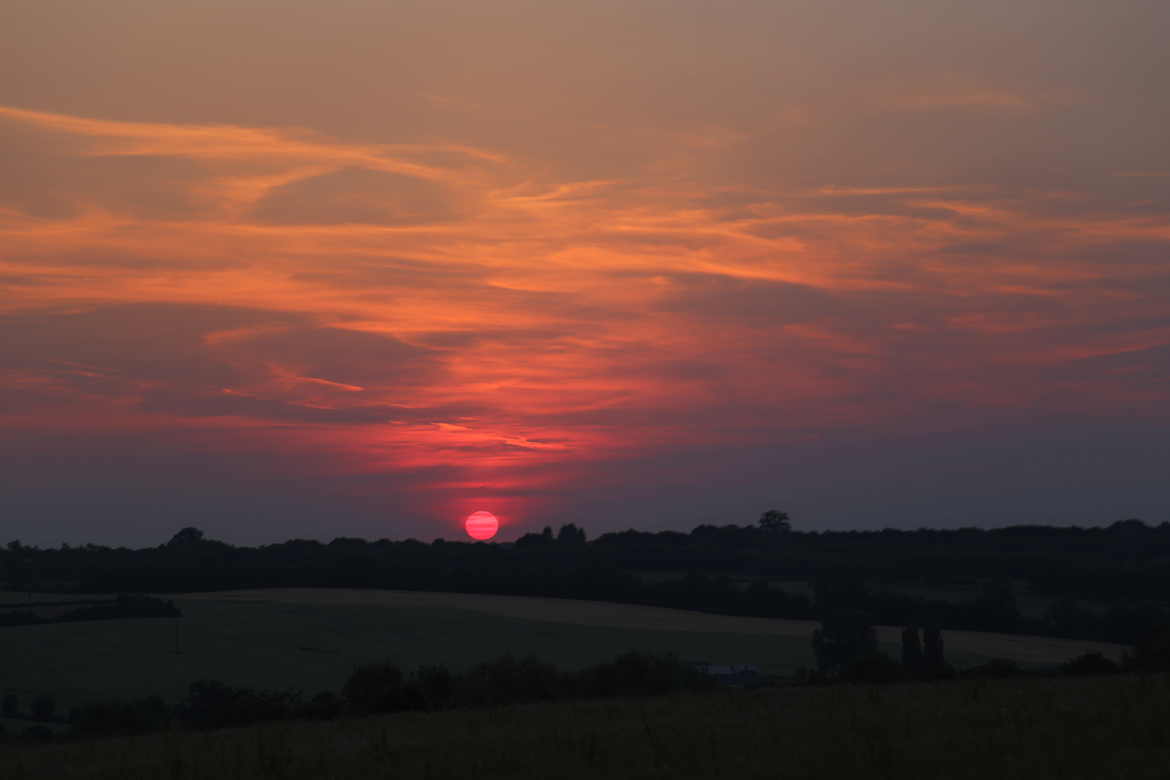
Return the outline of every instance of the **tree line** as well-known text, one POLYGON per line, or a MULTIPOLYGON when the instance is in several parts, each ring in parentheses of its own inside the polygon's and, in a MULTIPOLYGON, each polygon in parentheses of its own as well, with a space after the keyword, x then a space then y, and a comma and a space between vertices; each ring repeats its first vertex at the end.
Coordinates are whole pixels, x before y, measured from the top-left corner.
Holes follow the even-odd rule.
POLYGON ((242 547, 211 540, 194 528, 183 529, 165 544, 138 550, 91 545, 43 549, 12 543, 0 551, 0 572, 9 588, 98 593, 158 593, 264 587, 364 587, 563 597, 656 605, 739 615, 802 619, 822 618, 831 605, 863 610, 883 625, 937 624, 945 628, 1039 634, 1134 644, 1170 622, 1170 522, 1155 527, 1133 519, 1098 528, 1019 526, 998 529, 820 532, 798 532, 785 513, 771 510, 752 525, 700 525, 688 533, 629 531, 605 534, 592 541, 573 523, 525 535, 513 544, 338 538, 326 543, 303 539, 256 547, 242 547), (1017 593, 1024 589, 1051 602, 1041 615, 1023 613, 1017 593), (811 584, 811 591, 791 586, 796 582, 811 584))

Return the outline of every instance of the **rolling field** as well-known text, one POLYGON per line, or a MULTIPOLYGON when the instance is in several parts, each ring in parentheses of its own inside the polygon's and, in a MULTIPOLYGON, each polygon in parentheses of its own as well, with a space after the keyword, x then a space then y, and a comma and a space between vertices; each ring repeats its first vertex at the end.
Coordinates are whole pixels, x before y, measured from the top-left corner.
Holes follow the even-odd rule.
POLYGON ((487 710, 467 710, 318 723, 294 722, 207 733, 173 732, 143 737, 36 746, 16 746, 0 751, 0 776, 10 780, 220 780, 233 777, 266 780, 365 780, 376 777, 448 779, 529 780, 588 778, 888 778, 892 780, 1039 780, 1157 780, 1170 776, 1170 679, 1164 677, 971 681, 879 687, 845 686, 714 692, 652 699, 567 702, 487 710))
MULTIPOLYGON (((0 628, 0 687, 54 694, 62 708, 87 700, 157 694, 172 700, 181 697, 192 680, 217 679, 234 685, 305 691, 338 690, 355 665, 388 658, 408 668, 424 663, 461 668, 508 653, 535 656, 566 668, 605 661, 624 651, 673 652, 685 659, 757 664, 766 672, 785 674, 813 664, 810 642, 814 622, 742 618, 630 605, 520 597, 416 592, 288 589, 186 595, 175 599, 185 614, 181 620, 141 619, 0 628)), ((948 659, 961 666, 1001 656, 1029 665, 1058 663, 1083 652, 1098 650, 1116 658, 1123 648, 1109 644, 964 632, 945 632, 948 659)), ((899 636, 894 627, 879 631, 887 650, 897 656, 899 636)))

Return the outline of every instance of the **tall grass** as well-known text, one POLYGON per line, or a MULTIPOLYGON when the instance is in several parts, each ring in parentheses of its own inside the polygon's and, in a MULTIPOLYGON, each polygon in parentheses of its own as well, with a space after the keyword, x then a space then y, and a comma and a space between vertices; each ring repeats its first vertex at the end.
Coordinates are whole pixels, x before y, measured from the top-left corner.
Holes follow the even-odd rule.
POLYGON ((160 780, 403 778, 794 778, 987 779, 1038 778, 1133 779, 1170 777, 1170 677, 1067 679, 1026 679, 868 687, 857 686, 717 692, 650 699, 561 703, 487 710, 400 715, 352 721, 282 724, 201 734, 171 733, 149 737, 31 747, 10 746, 0 751, 0 777, 16 780, 36 778, 153 778, 160 780))

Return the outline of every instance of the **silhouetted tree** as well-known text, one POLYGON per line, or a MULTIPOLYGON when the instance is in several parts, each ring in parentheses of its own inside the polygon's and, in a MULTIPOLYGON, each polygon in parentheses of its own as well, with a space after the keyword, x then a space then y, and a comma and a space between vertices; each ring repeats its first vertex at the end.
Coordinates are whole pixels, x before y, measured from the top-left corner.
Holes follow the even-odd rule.
POLYGON ((204 532, 197 528, 188 526, 177 532, 167 543, 167 547, 178 547, 194 545, 204 540, 205 536, 204 532))
POLYGON ((886 654, 876 649, 856 659, 841 671, 841 679, 857 682, 884 683, 892 682, 903 678, 905 673, 903 668, 886 654))
POLYGON ((516 546, 521 549, 537 549, 551 544, 554 540, 551 532, 551 528, 546 528, 547 533, 527 533, 521 536, 516 542, 516 546))
POLYGON ((1157 672, 1170 671, 1170 627, 1156 632, 1135 644, 1133 653, 1128 659, 1127 665, 1134 670, 1144 672, 1157 672))
POLYGON ((46 726, 42 725, 32 725, 23 730, 22 736, 25 740, 41 742, 52 740, 54 736, 53 730, 46 726))
POLYGON ((772 509, 761 514, 758 523, 760 528, 773 532, 787 532, 791 531, 790 515, 786 512, 772 509))
POLYGON ((551 689, 557 687, 548 683, 546 676, 555 678, 556 670, 539 663, 534 657, 520 661, 509 655, 478 664, 460 675, 456 683, 456 696, 460 705, 479 706, 493 706, 556 697, 551 689))
POLYGON ((451 705, 454 692, 453 677, 447 667, 439 665, 425 665, 419 667, 414 675, 427 710, 443 709, 451 705))
POLYGON ((1021 670, 1017 662, 1011 659, 993 658, 986 662, 964 669, 963 677, 974 678, 990 678, 997 679, 1015 677, 1021 675, 1021 670))
POLYGON ((616 658, 613 662, 600 664, 582 671, 579 677, 579 690, 587 696, 617 696, 656 695, 685 690, 699 690, 712 687, 715 683, 714 679, 672 655, 653 655, 636 652, 628 652, 616 658))
POLYGON ((316 694, 302 709, 300 714, 304 717, 315 720, 329 720, 339 717, 342 712, 342 699, 332 692, 327 691, 316 694))
POLYGON ((1020 620, 1020 614, 1013 586, 1009 581, 1001 580, 986 584, 972 605, 975 627, 987 630, 1012 633, 1016 631, 1020 620))
POLYGON ((390 712, 403 709, 406 702, 403 673, 397 665, 390 663, 382 663, 363 666, 355 669, 344 685, 342 695, 353 709, 360 713, 369 713, 390 712))
POLYGON ((1120 665, 1098 652, 1094 652, 1081 655, 1066 662, 1060 666, 1060 673, 1071 676, 1092 676, 1113 674, 1120 671, 1120 665))
POLYGON ((860 661, 877 652, 876 632, 867 615, 860 610, 838 609, 822 617, 820 627, 814 631, 812 643, 818 666, 821 672, 830 676, 839 675, 851 665, 860 661))
POLYGON ((935 625, 930 625, 925 628, 923 632, 924 651, 923 656, 925 671, 931 674, 942 674, 947 668, 944 651, 944 644, 941 630, 935 625))
POLYGON ((1045 611, 1044 620, 1046 632, 1058 636, 1089 638, 1095 634, 1101 635, 1101 617, 1094 611, 1075 599, 1064 597, 1053 602, 1045 611))
POLYGON ((80 735, 92 737, 137 734, 163 730, 169 727, 172 719, 172 712, 161 698, 152 697, 139 700, 119 700, 87 703, 73 708, 69 719, 75 732, 80 735))
POLYGON ((19 540, 12 540, 7 546, 5 577, 11 589, 25 591, 31 590, 35 580, 35 576, 30 553, 35 552, 35 548, 25 548, 19 540))
POLYGON ((6 692, 3 697, 2 704, 0 711, 4 716, 16 718, 20 716, 20 700, 18 694, 14 692, 6 692))
POLYGON ((584 530, 579 528, 573 523, 560 526, 557 536, 557 542, 561 544, 582 545, 586 544, 586 535, 584 530))
POLYGON ((53 696, 46 694, 37 696, 33 699, 30 705, 30 713, 33 719, 37 720, 46 721, 50 720, 54 717, 56 710, 56 702, 53 696))
POLYGON ((902 665, 908 673, 917 674, 922 670, 924 658, 919 628, 915 626, 907 626, 902 630, 901 647, 901 659, 902 665))
POLYGON ((843 573, 830 576, 822 576, 817 579, 813 587, 816 608, 824 614, 838 610, 865 610, 871 597, 863 579, 849 573, 843 573))
POLYGON ((189 688, 188 695, 178 709, 181 719, 195 728, 210 729, 245 725, 288 718, 299 707, 298 694, 292 692, 256 690, 232 687, 221 682, 204 680, 193 683, 189 688))

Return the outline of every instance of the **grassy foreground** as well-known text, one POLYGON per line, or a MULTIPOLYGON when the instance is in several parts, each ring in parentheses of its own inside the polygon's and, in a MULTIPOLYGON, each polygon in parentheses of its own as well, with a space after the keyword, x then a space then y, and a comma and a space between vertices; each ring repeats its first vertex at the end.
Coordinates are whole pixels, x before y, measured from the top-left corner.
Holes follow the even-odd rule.
POLYGON ((381 778, 662 778, 685 777, 772 778, 1000 778, 1170 778, 1170 677, 1069 679, 1032 679, 869 687, 848 686, 720 692, 655 699, 565 703, 490 710, 400 715, 353 721, 284 724, 202 734, 172 733, 150 737, 0 749, 0 777, 16 780, 31 778, 154 778, 166 780, 381 778))

